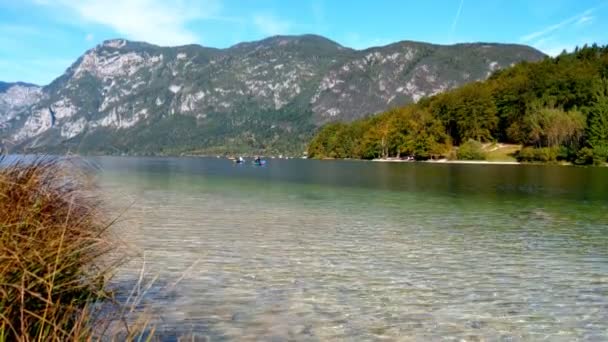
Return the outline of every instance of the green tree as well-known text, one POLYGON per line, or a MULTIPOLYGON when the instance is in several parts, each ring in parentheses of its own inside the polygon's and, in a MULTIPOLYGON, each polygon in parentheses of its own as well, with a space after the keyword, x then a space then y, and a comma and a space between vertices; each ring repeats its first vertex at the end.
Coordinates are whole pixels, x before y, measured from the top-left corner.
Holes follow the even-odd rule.
POLYGON ((560 109, 550 108, 540 108, 538 109, 533 109, 529 112, 524 121, 524 126, 527 131, 527 143, 540 147, 555 147, 563 144, 570 145, 578 142, 581 138, 583 134, 585 126, 585 116, 579 111, 570 111, 566 112, 560 109))
POLYGON ((413 156, 418 160, 422 160, 436 157, 444 155, 449 151, 451 146, 450 137, 445 133, 445 129, 440 120, 435 117, 428 110, 411 107, 405 114, 407 118, 406 121, 407 125, 406 132, 401 150, 405 153, 413 156))
POLYGON ((595 104, 591 107, 589 109, 587 120, 586 138, 589 151, 583 151, 578 157, 578 161, 585 160, 585 163, 601 164, 607 161, 608 157, 608 97, 602 95, 595 104), (591 158, 581 157, 589 155, 593 156, 591 158))
POLYGON ((457 138, 457 142, 465 141, 469 139, 480 141, 491 141, 493 138, 492 132, 497 128, 498 121, 497 110, 492 94, 491 86, 480 82, 476 82, 465 86, 456 91, 454 95, 457 99, 453 110, 458 132, 457 138))
POLYGON ((603 97, 589 109, 587 120, 588 123, 586 133, 588 143, 592 148, 601 146, 608 145, 608 97, 603 97))
POLYGON ((341 151, 337 151, 338 145, 338 136, 341 131, 345 129, 347 125, 343 123, 332 123, 324 126, 314 138, 309 145, 308 151, 308 155, 313 158, 319 158, 334 157, 338 154, 342 153, 341 151))

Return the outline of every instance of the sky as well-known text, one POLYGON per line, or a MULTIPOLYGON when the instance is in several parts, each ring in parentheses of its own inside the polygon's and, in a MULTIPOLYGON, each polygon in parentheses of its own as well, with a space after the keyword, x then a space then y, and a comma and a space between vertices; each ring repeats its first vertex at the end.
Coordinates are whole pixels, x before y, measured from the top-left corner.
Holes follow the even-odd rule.
POLYGON ((196 43, 205 46, 224 48, 243 41, 257 40, 273 35, 320 34, 345 46, 361 49, 403 40, 421 41, 439 44, 449 44, 465 42, 490 42, 513 43, 530 45, 550 55, 588 43, 608 44, 608 0, 327 0, 0 0, 0 81, 22 81, 45 85, 61 75, 73 62, 87 50, 108 39, 124 38, 168 46, 196 43))

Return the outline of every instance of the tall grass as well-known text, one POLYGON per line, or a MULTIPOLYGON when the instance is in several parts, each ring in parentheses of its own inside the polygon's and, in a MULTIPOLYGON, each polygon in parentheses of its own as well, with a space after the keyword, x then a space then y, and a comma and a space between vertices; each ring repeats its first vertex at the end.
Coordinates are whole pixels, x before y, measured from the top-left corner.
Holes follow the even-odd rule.
POLYGON ((115 245, 106 233, 111 224, 105 217, 95 184, 82 168, 69 161, 51 158, 37 158, 27 161, 11 162, 0 156, 0 341, 40 341, 89 340, 102 333, 96 308, 100 303, 111 301, 111 294, 106 291, 106 282, 121 259, 106 258, 114 249, 115 245))

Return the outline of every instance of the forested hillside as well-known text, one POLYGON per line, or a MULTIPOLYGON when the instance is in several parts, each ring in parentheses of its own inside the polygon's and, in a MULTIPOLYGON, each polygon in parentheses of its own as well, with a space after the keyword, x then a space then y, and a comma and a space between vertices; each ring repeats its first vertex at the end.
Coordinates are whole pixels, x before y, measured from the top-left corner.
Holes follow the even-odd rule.
POLYGON ((313 139, 308 148, 309 156, 317 158, 359 158, 368 159, 386 157, 414 156, 418 160, 449 156, 453 151, 453 145, 470 150, 486 142, 499 142, 520 144, 525 147, 516 154, 520 161, 553 161, 564 160, 580 164, 603 163, 608 159, 608 46, 600 47, 594 44, 554 58, 547 58, 538 62, 522 62, 510 68, 495 72, 487 81, 470 83, 454 90, 423 99, 416 104, 390 110, 380 115, 348 124, 334 123, 325 126, 313 139))

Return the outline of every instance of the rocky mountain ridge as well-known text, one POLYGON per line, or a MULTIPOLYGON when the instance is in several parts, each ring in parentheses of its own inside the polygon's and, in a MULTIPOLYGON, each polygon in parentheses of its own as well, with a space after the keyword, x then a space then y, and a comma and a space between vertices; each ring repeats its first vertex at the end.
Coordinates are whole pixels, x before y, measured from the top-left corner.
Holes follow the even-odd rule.
POLYGON ((119 39, 106 41, 85 53, 56 80, 44 87, 20 84, 0 87, 0 138, 3 145, 15 151, 40 151, 61 152, 68 150, 90 153, 166 154, 247 151, 280 152, 299 151, 319 125, 334 120, 348 121, 369 115, 456 87, 464 83, 487 78, 494 71, 521 61, 534 61, 544 58, 543 54, 527 46, 483 43, 445 46, 406 41, 364 50, 351 49, 319 36, 277 36, 254 42, 241 43, 226 49, 209 48, 196 45, 165 47, 119 39))

